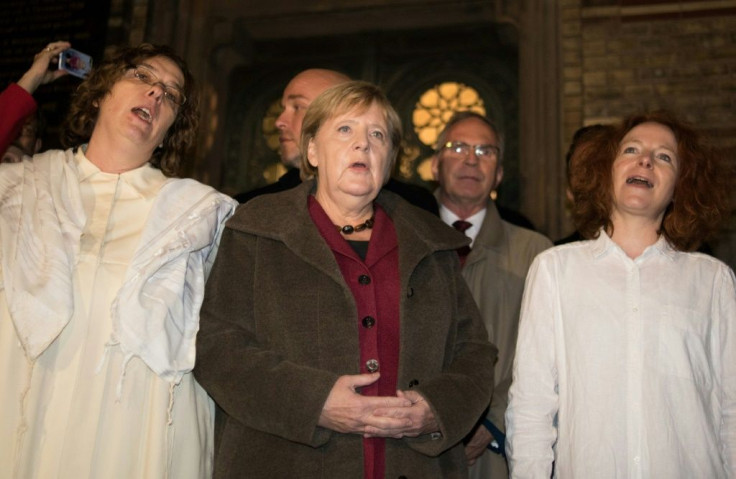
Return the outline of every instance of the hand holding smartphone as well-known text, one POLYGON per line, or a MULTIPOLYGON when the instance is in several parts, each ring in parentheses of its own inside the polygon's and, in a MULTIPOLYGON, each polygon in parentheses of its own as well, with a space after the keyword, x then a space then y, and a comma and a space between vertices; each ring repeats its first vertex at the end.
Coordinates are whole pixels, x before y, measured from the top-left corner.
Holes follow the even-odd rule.
POLYGON ((93 61, 91 56, 74 49, 70 48, 61 53, 59 56, 58 68, 65 70, 71 74, 80 78, 84 79, 91 70, 93 61))

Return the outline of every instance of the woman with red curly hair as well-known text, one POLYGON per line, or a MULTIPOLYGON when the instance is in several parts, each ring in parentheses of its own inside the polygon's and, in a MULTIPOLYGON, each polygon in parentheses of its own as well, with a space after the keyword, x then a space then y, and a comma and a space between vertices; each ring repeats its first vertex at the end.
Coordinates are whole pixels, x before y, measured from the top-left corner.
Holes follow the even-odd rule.
POLYGON ((577 146, 571 162, 570 184, 575 200, 573 213, 577 228, 587 240, 560 246, 539 254, 529 271, 523 303, 513 382, 507 412, 507 452, 513 477, 557 477, 733 477, 736 473, 736 280, 731 269, 713 257, 693 252, 729 213, 729 180, 717 152, 707 147, 693 129, 665 111, 629 117, 616 127, 602 130, 577 146))

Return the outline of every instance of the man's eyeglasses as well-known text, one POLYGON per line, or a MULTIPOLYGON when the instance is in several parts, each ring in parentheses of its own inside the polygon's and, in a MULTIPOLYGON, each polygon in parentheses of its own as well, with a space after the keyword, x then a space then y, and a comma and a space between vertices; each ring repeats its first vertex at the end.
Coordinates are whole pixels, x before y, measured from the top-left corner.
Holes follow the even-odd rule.
POLYGON ((168 101, 179 107, 183 106, 186 102, 186 97, 182 90, 174 86, 167 85, 162 81, 149 69, 143 66, 130 66, 125 75, 129 78, 134 78, 148 85, 152 86, 157 85, 161 87, 163 92, 164 98, 168 101))
POLYGON ((472 150, 477 158, 482 159, 498 158, 500 150, 497 146, 488 144, 482 145, 469 145, 463 142, 451 141, 447 141, 441 148, 455 155, 461 155, 468 158, 472 150))

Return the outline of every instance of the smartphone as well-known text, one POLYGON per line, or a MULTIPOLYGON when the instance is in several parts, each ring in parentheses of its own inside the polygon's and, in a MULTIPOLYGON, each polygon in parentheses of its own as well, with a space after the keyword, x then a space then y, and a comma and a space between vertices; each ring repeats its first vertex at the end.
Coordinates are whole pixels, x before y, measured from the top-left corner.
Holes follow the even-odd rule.
POLYGON ((91 70, 93 61, 91 56, 71 48, 62 52, 59 56, 59 61, 58 65, 59 69, 65 70, 71 74, 80 78, 84 79, 91 70))

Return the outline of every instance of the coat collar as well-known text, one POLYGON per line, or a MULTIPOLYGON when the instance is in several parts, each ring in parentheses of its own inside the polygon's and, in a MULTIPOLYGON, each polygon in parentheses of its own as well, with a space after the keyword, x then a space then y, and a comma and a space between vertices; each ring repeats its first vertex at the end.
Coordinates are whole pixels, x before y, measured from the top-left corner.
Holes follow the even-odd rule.
MULTIPOLYGON (((330 276, 337 282, 343 282, 341 273, 331 251, 321 236, 309 215, 307 208, 307 197, 316 190, 315 180, 309 180, 292 189, 279 193, 260 196, 241 206, 226 226, 231 229, 283 242, 287 248, 319 270, 330 276)), ((445 224, 437 217, 408 203, 392 192, 382 190, 375 201, 379 204, 393 221, 399 245, 400 267, 403 285, 408 281, 408 275, 423 258, 437 251, 454 250, 468 243, 469 239, 445 224)))
POLYGON ((391 192, 382 191, 376 200, 387 212, 392 219, 396 230, 399 247, 399 257, 400 279, 403 290, 408 288, 411 274, 420 262, 426 257, 434 253, 442 251, 449 251, 457 262, 459 268, 459 258, 456 253, 457 249, 470 243, 470 239, 462 233, 447 225, 438 217, 410 204, 391 192))
MULTIPOLYGON (((490 249, 501 252, 504 245, 504 232, 503 221, 494 202, 488 199, 485 207, 486 213, 482 224, 473 244, 473 248, 467 258, 465 265, 466 267, 471 264, 483 261, 486 255, 486 250, 490 249)), ((435 196, 439 203, 439 188, 435 192, 435 196)))
POLYGON ((486 214, 475 242, 478 242, 484 246, 488 246, 497 249, 501 247, 504 239, 502 219, 494 202, 488 199, 486 206, 486 214))
POLYGON ((466 260, 465 267, 484 260, 488 252, 487 250, 492 250, 502 254, 504 247, 504 225, 494 201, 488 200, 486 206, 486 215, 475 240, 474 245, 466 260))

